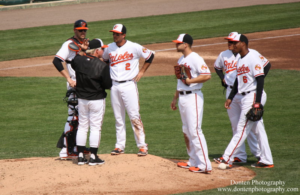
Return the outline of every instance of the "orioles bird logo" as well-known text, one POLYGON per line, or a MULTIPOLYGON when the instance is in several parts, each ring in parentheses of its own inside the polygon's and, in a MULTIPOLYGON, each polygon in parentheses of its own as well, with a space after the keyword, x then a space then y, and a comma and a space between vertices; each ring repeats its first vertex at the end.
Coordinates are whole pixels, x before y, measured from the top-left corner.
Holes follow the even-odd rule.
POLYGON ((264 60, 264 57, 263 56, 259 56, 260 59, 263 60, 264 60))
POLYGON ((118 25, 116 25, 115 24, 114 29, 117 29, 118 27, 118 25))
POLYGON ((86 27, 88 25, 84 22, 81 22, 81 27, 86 27))
POLYGON ((206 65, 202 65, 201 68, 202 70, 206 70, 207 68, 207 66, 206 65))
POLYGON ((142 51, 144 52, 142 53, 146 53, 147 52, 147 48, 143 47, 142 51))
POLYGON ((255 70, 261 70, 261 67, 258 63, 255 67, 255 70))

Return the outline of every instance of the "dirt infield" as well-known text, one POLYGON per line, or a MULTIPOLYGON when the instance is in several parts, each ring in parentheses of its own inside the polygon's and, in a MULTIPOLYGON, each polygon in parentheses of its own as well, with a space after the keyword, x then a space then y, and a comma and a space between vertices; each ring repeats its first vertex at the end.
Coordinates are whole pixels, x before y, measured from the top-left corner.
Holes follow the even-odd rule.
MULTIPOLYGON (((217 164, 212 163, 213 169, 211 174, 192 173, 175 165, 177 161, 150 155, 143 157, 138 157, 134 154, 126 154, 118 156, 112 156, 108 154, 102 154, 99 156, 107 162, 101 166, 78 166, 75 161, 61 161, 56 158, 35 158, 0 160, 0 189, 1 195, 17 194, 21 195, 38 194, 132 194, 170 194, 204 190, 227 186, 234 182, 251 180, 255 176, 255 172, 241 166, 237 166, 230 170, 217 170, 217 164)), ((283 69, 300 70, 299 61, 297 57, 300 44, 300 28, 246 34, 249 39, 249 47, 257 50, 267 58, 272 64, 272 69, 283 69)), ((36 58, 7 61, 0 62, 0 76, 27 77, 61 77, 52 64, 53 56, 45 56, 36 58)), ((156 52, 153 63, 144 76, 173 75, 173 68, 181 54, 176 52, 174 43, 145 45, 156 52)), ((222 37, 198 40, 194 41, 193 50, 203 57, 212 72, 214 72, 213 64, 220 52, 227 49, 226 41, 222 37)), ((199 7, 181 3, 179 7, 186 12, 209 9, 221 8, 217 0, 198 0, 202 3, 199 7), (216 7, 208 7, 214 5, 216 7)), ((172 9, 169 5, 167 0, 155 0, 151 2, 162 5, 155 8, 172 9)), ((116 1, 105 2, 106 9, 110 6, 121 4, 125 6, 124 2, 133 2, 133 0, 116 1)), ((24 26, 24 20, 29 19, 19 15, 18 19, 12 22, 20 21, 20 27, 31 27, 31 22, 24 26)), ((252 4, 275 3, 278 0, 253 0, 252 4)), ((36 13, 43 11, 51 10, 51 15, 55 16, 51 7, 41 9, 31 9, 36 13)), ((228 7, 228 2, 237 3, 240 7, 242 1, 230 0, 222 7, 228 7)), ((73 8, 77 11, 81 9, 80 5, 73 5, 68 8, 73 8)), ((26 16, 28 10, 18 10, 20 14, 26 16)), ((13 12, 7 12, 6 16, 18 11, 14 10, 13 12)), ((73 17, 71 21, 62 21, 66 23, 73 23, 73 17)), ((35 14, 35 20, 40 19, 35 14)), ((281 3, 294 1, 280 1, 281 3)), ((57 8, 58 13, 63 11, 57 8)), ((50 25, 56 20, 52 19, 50 25)), ((156 12, 161 15, 161 10, 156 12)), ((0 12, 0 18, 4 13, 0 12)), ((137 12, 137 16, 143 13, 137 12)), ((183 2, 178 0, 172 0, 178 2, 183 2)), ((44 24, 42 20, 39 24, 44 24)))

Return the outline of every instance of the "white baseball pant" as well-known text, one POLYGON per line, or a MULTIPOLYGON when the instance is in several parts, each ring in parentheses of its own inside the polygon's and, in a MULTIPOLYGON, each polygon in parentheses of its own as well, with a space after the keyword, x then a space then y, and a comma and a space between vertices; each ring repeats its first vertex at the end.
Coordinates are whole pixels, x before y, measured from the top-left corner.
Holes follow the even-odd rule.
MULTIPOLYGON (((261 150, 260 162, 268 165, 273 164, 273 160, 271 152, 269 145, 267 136, 264 125, 262 120, 254 122, 246 119, 246 114, 252 106, 255 101, 255 97, 256 95, 254 91, 244 95, 236 94, 234 98, 235 98, 241 110, 241 111, 237 127, 237 132, 233 136, 223 155, 224 160, 229 162, 231 165, 234 159, 234 158, 247 137, 251 131, 256 135, 258 142, 259 146, 261 150), (257 129, 257 124, 260 122, 263 124, 257 129)), ((267 97, 265 92, 263 92, 261 100, 262 105, 265 105, 267 97)))
POLYGON ((186 140, 187 150, 189 157, 189 165, 193 167, 197 167, 201 169, 209 171, 212 170, 211 162, 208 157, 208 152, 206 140, 201 128, 202 124, 203 112, 203 102, 204 104, 203 93, 199 90, 189 94, 183 95, 179 95, 179 99, 178 104, 183 125, 182 124, 182 129, 186 140))
POLYGON ((140 116, 139 109, 139 95, 137 85, 134 81, 128 81, 123 83, 119 83, 113 80, 113 85, 111 89, 111 102, 115 117, 116 121, 116 141, 115 148, 119 148, 123 150, 125 149, 126 141, 126 137, 125 114, 125 108, 130 119, 132 128, 134 133, 135 140, 138 148, 143 148, 148 150, 147 144, 145 142, 145 134, 143 124, 140 116))
MULTIPOLYGON (((236 98, 234 98, 230 106, 231 108, 227 110, 228 115, 230 120, 233 133, 233 135, 237 133, 237 125, 240 117, 241 109, 239 102, 236 98)), ((247 138, 247 141, 252 154, 257 158, 259 158, 261 153, 257 139, 256 135, 255 135, 254 131, 250 131, 250 132, 247 138)), ((247 155, 245 145, 245 141, 241 146, 239 150, 237 151, 236 152, 234 157, 238 157, 242 162, 246 162, 247 160, 247 155)), ((258 122, 256 128, 261 129, 259 128, 263 128, 263 120, 262 120, 258 122)), ((226 92, 226 100, 228 97, 232 89, 228 86, 226 92)))
POLYGON ((100 144, 101 135, 101 131, 105 109, 105 99, 95 100, 90 100, 82 99, 78 98, 78 107, 80 111, 79 114, 79 123, 78 130, 76 138, 77 145, 80 146, 86 146, 87 135, 89 128, 90 130, 90 134, 89 139, 90 147, 94 148, 98 148, 100 144))

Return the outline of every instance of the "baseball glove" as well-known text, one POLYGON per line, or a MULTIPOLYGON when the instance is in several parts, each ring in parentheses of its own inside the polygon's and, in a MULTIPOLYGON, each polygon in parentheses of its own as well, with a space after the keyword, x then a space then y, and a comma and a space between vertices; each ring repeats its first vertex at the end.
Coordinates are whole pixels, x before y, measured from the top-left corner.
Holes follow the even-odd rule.
POLYGON ((187 77, 188 78, 191 79, 191 74, 190 69, 184 66, 180 65, 176 65, 175 67, 174 65, 175 74, 178 80, 179 78, 184 84, 189 85, 186 82, 187 77))
POLYGON ((258 121, 262 118, 264 110, 263 107, 263 106, 264 105, 260 104, 257 103, 253 105, 251 109, 247 112, 246 117, 249 120, 254 121, 258 121))

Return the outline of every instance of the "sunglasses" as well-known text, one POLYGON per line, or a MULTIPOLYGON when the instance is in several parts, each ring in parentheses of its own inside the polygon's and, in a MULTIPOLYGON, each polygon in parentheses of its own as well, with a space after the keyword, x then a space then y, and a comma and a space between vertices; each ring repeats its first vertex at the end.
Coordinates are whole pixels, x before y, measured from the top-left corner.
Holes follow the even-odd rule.
POLYGON ((87 32, 87 30, 77 30, 80 32, 87 32))
POLYGON ((233 44, 239 43, 235 41, 228 41, 228 43, 233 44))

